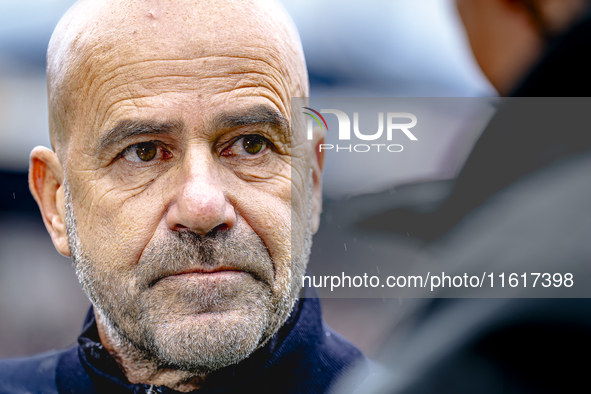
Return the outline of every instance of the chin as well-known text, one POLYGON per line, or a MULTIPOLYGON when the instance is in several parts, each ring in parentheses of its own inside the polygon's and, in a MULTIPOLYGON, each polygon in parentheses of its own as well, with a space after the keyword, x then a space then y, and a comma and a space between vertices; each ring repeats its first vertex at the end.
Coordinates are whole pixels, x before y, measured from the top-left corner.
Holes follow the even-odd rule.
POLYGON ((169 366, 198 374, 205 374, 230 365, 235 364, 246 358, 263 344, 264 335, 269 325, 269 319, 265 309, 253 307, 245 310, 233 310, 221 312, 207 312, 177 317, 173 316, 161 322, 155 324, 153 334, 155 350, 160 366, 169 366))

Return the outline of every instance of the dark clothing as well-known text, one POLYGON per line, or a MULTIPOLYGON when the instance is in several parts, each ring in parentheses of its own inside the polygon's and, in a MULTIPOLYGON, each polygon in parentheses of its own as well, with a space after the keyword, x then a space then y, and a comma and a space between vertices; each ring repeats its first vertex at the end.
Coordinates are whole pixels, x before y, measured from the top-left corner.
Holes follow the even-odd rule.
MULTIPOLYGON (((356 365, 362 365, 361 377, 369 372, 368 361, 356 347, 327 326, 322 320, 319 300, 315 298, 305 298, 299 300, 291 316, 269 343, 238 364, 226 367, 209 375, 203 387, 195 393, 255 393, 259 392, 286 393, 326 393, 336 378, 356 365)), ((69 349, 23 359, 0 361, 0 394, 41 393, 53 394, 80 393, 88 394, 97 393, 153 393, 170 394, 178 392, 169 388, 129 383, 115 361, 100 342, 92 308, 88 315, 77 345, 69 349)))

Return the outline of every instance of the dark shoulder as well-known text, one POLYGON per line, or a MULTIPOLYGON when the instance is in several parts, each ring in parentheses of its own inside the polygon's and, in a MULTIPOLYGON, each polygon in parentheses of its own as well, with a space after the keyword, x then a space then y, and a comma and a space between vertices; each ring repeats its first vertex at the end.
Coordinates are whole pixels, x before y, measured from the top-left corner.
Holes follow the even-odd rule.
POLYGON ((56 372, 58 361, 65 350, 55 350, 48 352, 23 358, 0 360, 0 394, 18 394, 33 393, 54 394, 58 394, 56 383, 56 372))

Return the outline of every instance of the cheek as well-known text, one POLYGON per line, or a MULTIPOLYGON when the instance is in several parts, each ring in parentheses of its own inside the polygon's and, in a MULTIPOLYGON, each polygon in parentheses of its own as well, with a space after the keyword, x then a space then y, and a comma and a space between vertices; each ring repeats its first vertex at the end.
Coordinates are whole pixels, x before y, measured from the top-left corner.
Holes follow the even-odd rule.
POLYGON ((288 178, 283 180, 261 185, 246 184, 234 195, 236 199, 234 204, 239 215, 246 223, 263 241, 274 264, 276 286, 289 276, 291 256, 291 210, 290 206, 291 186, 288 178))
POLYGON ((98 181, 96 186, 87 191, 86 197, 76 209, 79 235, 85 249, 98 262, 103 261, 113 265, 133 265, 137 263, 144 249, 154 235, 163 217, 165 209, 161 188, 162 182, 155 182, 140 193, 118 189, 111 189, 98 181))
POLYGON ((292 280, 292 274, 296 267, 291 266, 293 261, 298 261, 297 257, 303 254, 307 228, 309 224, 308 190, 306 188, 307 178, 302 176, 303 170, 296 172, 292 169, 289 177, 283 177, 272 182, 268 182, 264 186, 249 184, 236 194, 237 201, 235 203, 240 215, 246 221, 248 226, 262 239, 273 261, 275 272, 274 290, 276 294, 287 294, 292 280))
POLYGON ((296 166, 292 168, 291 196, 290 198, 291 224, 290 228, 291 232, 292 250, 295 254, 299 254, 303 249, 307 231, 310 226, 311 203, 310 199, 311 195, 312 179, 311 167, 307 166, 305 161, 295 161, 296 166))

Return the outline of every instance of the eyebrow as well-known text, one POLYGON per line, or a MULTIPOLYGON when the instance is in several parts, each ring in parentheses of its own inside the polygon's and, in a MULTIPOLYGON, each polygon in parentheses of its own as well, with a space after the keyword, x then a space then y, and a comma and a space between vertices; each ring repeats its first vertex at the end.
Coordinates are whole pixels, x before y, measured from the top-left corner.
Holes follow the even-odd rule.
POLYGON ((184 127, 183 122, 179 121, 160 122, 153 120, 123 120, 118 122, 115 126, 104 134, 99 140, 95 153, 97 155, 114 145, 131 138, 135 136, 144 135, 154 135, 175 134, 179 134, 184 127))
POLYGON ((278 131, 283 137, 287 138, 291 137, 291 129, 289 121, 278 111, 266 105, 260 104, 238 111, 223 112, 215 116, 212 122, 213 128, 229 129, 237 127, 255 125, 265 125, 270 126, 278 131))

